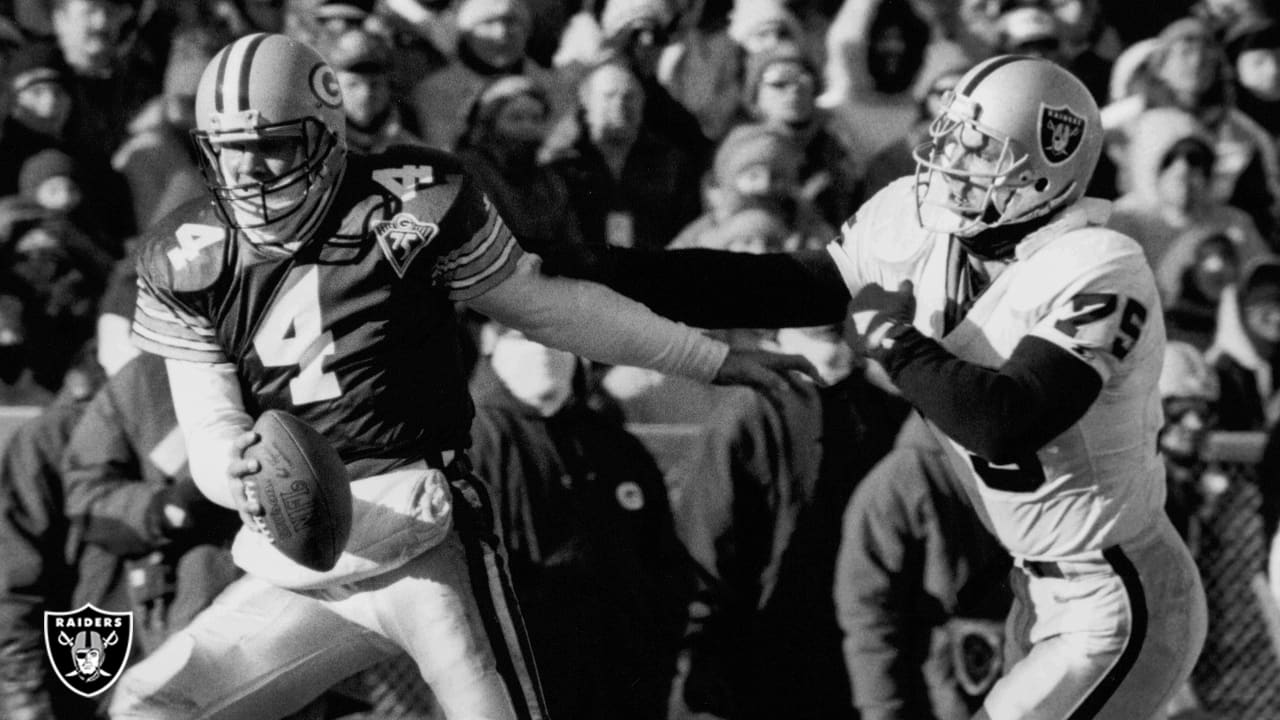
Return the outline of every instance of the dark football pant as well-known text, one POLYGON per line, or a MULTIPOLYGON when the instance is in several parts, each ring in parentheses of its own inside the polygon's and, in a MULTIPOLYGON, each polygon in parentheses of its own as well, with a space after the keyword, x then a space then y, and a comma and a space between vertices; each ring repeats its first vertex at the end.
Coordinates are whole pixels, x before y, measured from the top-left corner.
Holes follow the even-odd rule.
POLYGON ((279 588, 251 574, 237 581, 187 627, 121 678, 111 708, 111 718, 277 718, 296 711, 338 681, 404 649, 412 656, 449 720, 537 720, 546 717, 538 682, 487 496, 474 478, 453 479, 454 527, 440 544, 392 571, 333 590, 300 593, 279 588))

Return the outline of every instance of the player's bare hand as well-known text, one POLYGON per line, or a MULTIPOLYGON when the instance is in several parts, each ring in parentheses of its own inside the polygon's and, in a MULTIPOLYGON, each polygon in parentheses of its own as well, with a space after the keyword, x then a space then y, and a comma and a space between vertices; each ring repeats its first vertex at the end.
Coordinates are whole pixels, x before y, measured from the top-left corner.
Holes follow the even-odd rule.
POLYGON ((248 526, 256 529, 261 527, 264 512, 258 498, 253 483, 243 479, 261 470, 258 460, 243 457, 247 449, 261 439, 254 431, 248 431, 235 438, 232 446, 235 457, 228 466, 228 478, 232 498, 243 522, 248 526))
POLYGON ((808 381, 824 384, 818 372, 809 360, 799 355, 778 353, 761 349, 731 348, 713 382, 720 385, 745 385, 759 390, 775 393, 786 391, 789 386, 797 386, 808 381))

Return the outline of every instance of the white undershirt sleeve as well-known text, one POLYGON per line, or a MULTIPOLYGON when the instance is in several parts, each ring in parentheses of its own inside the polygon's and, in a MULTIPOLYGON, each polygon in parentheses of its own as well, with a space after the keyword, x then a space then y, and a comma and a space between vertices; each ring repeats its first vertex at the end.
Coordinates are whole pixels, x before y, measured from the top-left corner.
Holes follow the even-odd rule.
POLYGON ((518 269, 500 284, 468 302, 476 310, 495 320, 520 331, 537 342, 604 363, 642 367, 708 382, 715 377, 729 352, 728 346, 684 325, 655 314, 646 307, 601 285, 585 281, 544 275, 540 269, 540 257, 527 253, 520 259, 518 269))
POLYGON ((253 418, 246 412, 235 367, 228 363, 214 364, 171 359, 165 359, 176 416, 187 447, 190 471, 198 487, 211 501, 231 509, 237 509, 232 499, 229 486, 228 464, 237 458, 232 446, 234 438, 253 428, 253 418))

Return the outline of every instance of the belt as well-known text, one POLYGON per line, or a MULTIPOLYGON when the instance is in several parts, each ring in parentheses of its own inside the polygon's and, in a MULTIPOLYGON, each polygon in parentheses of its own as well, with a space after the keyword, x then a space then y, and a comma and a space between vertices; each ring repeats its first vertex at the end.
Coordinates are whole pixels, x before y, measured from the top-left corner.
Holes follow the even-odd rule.
POLYGON ((1029 575, 1036 578, 1071 579, 1111 572, 1112 567, 1109 561, 1100 555, 1095 559, 1064 561, 1034 560, 1023 558, 1015 558, 1014 565, 1022 569, 1029 575))

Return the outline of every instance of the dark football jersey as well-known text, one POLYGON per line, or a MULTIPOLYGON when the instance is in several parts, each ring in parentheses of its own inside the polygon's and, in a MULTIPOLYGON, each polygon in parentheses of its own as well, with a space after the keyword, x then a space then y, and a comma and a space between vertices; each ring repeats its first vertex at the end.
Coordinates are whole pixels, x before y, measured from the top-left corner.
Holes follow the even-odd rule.
POLYGON ((272 408, 290 411, 314 426, 334 444, 356 478, 420 459, 425 453, 467 446, 472 409, 461 364, 454 302, 476 297, 511 275, 522 252, 489 202, 450 154, 424 148, 397 147, 377 156, 352 155, 334 199, 314 236, 293 254, 251 243, 242 233, 227 229, 210 201, 183 206, 150 232, 139 259, 138 298, 133 327, 134 342, 142 349, 169 358, 212 363, 232 363, 238 371, 250 415, 272 408))

